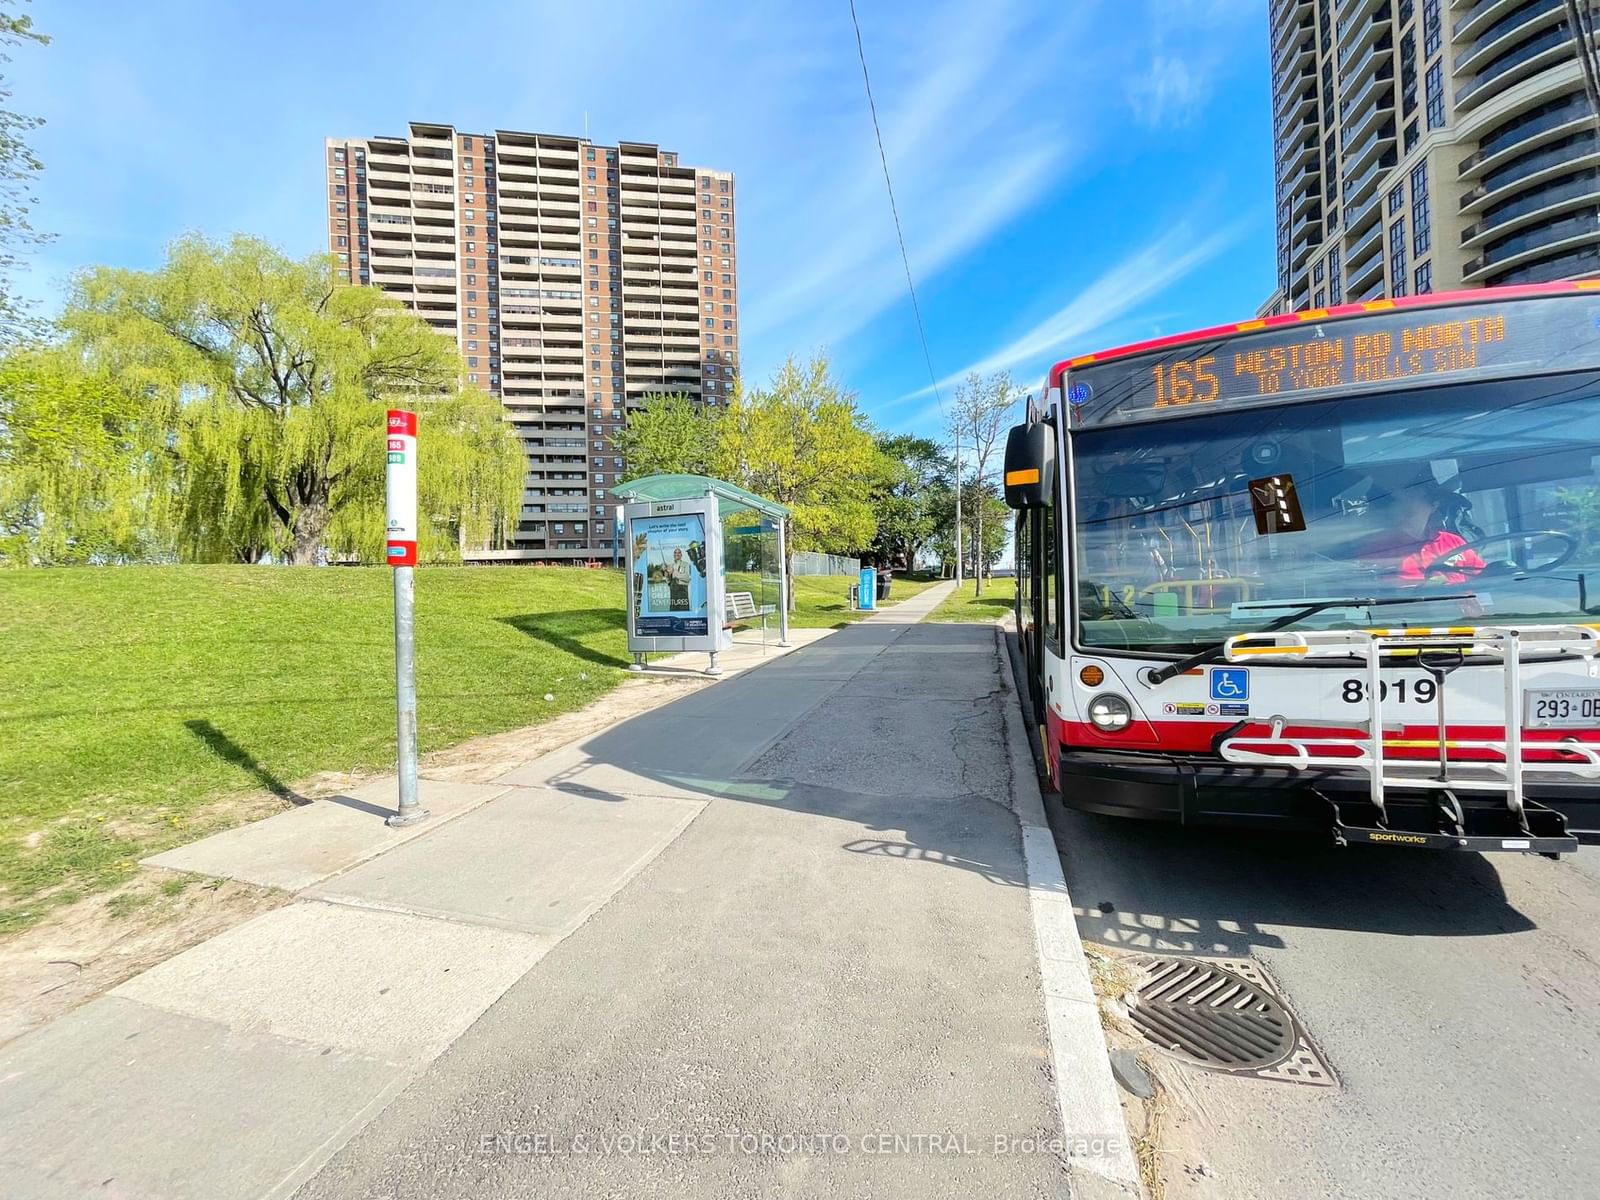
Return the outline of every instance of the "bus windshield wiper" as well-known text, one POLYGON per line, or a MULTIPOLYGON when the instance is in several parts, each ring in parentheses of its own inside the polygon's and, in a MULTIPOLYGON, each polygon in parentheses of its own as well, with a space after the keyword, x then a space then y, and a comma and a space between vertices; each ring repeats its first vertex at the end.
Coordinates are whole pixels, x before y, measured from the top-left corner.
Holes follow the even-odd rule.
MULTIPOLYGON (((1476 592, 1447 594, 1423 594, 1399 597, 1354 597, 1321 599, 1307 602, 1269 623, 1256 632, 1269 633, 1284 629, 1306 618, 1331 608, 1361 608, 1421 602, 1476 599, 1476 592)), ((1182 659, 1151 670, 1146 677, 1150 684, 1160 684, 1195 667, 1222 660, 1227 639, 1182 659)), ((1280 609, 1292 606, 1293 602, 1262 601, 1235 607, 1257 607, 1269 609, 1280 609)))

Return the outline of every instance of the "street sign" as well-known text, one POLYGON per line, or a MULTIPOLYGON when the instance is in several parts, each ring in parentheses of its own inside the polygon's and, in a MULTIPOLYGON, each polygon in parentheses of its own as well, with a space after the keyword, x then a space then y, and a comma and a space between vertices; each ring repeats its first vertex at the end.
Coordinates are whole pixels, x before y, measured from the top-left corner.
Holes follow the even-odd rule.
POLYGON ((386 558, 390 566, 414 566, 417 561, 417 416, 413 411, 389 410, 387 415, 386 498, 386 558))

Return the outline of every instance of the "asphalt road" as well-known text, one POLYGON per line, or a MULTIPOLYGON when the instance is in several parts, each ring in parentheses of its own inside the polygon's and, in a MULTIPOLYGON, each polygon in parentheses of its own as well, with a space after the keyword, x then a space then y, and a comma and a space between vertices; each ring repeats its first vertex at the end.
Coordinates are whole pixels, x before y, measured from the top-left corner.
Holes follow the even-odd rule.
POLYGON ((1572 1197, 1596 1195, 1600 1157, 1600 851, 1590 848, 1559 862, 1519 855, 1444 854, 1373 848, 1338 850, 1322 845, 1161 827, 1068 811, 1052 796, 1048 806, 1084 939, 1131 950, 1252 958, 1266 967, 1341 1080, 1337 1089, 1233 1078, 1182 1067, 1181 1118, 1212 1174, 1200 1183, 1182 1179, 1181 1194, 1271 1198, 1572 1197))

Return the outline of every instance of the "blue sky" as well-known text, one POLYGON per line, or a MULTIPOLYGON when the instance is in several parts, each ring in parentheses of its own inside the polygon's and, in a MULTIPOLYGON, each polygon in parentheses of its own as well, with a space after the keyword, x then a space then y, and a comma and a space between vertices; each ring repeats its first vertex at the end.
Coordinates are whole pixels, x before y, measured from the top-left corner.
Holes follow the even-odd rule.
MULTIPOLYGON (((404 132, 408 119, 577 134, 587 118, 595 141, 646 140, 737 173, 745 378, 760 379, 787 353, 824 349, 882 427, 932 432, 940 425, 906 290, 867 109, 846 0, 503 3, 268 4, 36 0, 29 10, 53 44, 16 49, 8 71, 16 108, 47 118, 32 140, 45 165, 34 224, 56 235, 20 286, 50 311, 72 270, 93 262, 150 268, 182 231, 259 233, 298 255, 323 249, 322 138, 404 132), (700 57, 716 69, 685 72, 700 57)), ((968 370, 1009 368, 1030 389, 1057 358, 1250 315, 1274 286, 1266 0, 856 0, 935 372, 946 390, 968 370)))

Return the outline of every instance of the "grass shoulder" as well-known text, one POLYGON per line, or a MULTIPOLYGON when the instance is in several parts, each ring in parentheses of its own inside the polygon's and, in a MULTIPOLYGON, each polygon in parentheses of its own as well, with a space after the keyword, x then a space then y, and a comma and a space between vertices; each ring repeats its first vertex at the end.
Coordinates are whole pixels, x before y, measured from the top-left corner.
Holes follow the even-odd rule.
POLYGON ((966 580, 930 614, 929 621, 978 622, 999 620, 1013 607, 1016 581, 1013 577, 985 578, 982 594, 977 594, 975 581, 966 580))

